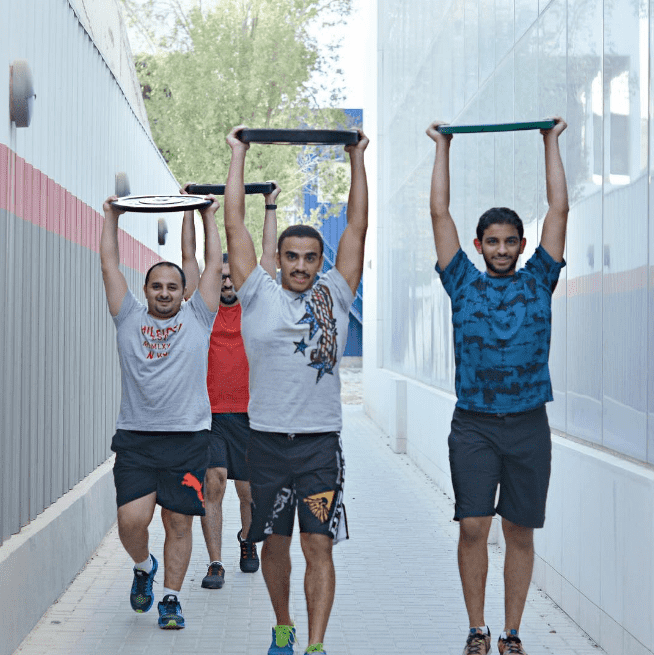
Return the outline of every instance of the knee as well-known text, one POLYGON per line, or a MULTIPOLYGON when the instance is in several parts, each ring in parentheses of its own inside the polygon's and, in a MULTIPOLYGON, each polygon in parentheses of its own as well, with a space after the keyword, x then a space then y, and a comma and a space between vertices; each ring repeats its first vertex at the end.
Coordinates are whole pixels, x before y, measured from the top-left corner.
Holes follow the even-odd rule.
POLYGON ((222 500, 225 492, 227 479, 227 471, 223 468, 213 468, 206 471, 204 483, 204 490, 207 501, 214 502, 222 500))
POLYGON ((301 533, 301 544, 304 555, 308 565, 325 563, 329 564, 332 560, 333 541, 331 537, 321 534, 301 533))
POLYGON ((529 528, 515 524, 503 518, 502 523, 502 527, 505 540, 509 546, 523 550, 528 550, 533 549, 533 528, 529 528))
POLYGON ((466 545, 472 546, 487 542, 492 518, 490 517, 469 517, 460 520, 460 542, 466 545))
POLYGON ((162 509, 162 520, 167 537, 180 540, 187 539, 191 534, 193 516, 190 516, 181 514, 164 509, 162 509))

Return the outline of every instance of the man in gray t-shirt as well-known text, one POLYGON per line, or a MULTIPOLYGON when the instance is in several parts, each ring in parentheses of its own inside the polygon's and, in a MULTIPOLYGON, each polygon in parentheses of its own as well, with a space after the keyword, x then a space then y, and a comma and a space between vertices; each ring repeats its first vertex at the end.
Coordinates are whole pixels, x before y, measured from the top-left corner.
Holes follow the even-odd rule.
POLYGON ((335 266, 313 284, 323 264, 323 239, 314 228, 298 224, 284 230, 278 239, 277 266, 282 270, 280 286, 257 264, 252 238, 245 225, 244 170, 246 152, 249 147, 237 138, 238 126, 227 137, 232 156, 225 192, 225 224, 232 279, 242 306, 242 334, 250 370, 250 400, 248 409, 251 431, 248 454, 253 513, 249 536, 253 541, 265 540, 261 553, 262 570, 277 619, 268 655, 292 655, 296 638, 295 627, 289 614, 290 548, 295 510, 298 514, 303 552, 307 561, 305 584, 309 626, 308 649, 312 654, 324 653, 323 641, 334 597, 335 575, 332 554, 333 543, 347 534, 343 502, 344 467, 340 439, 342 421, 338 366, 347 334, 349 309, 362 276, 368 200, 364 155, 368 140, 361 130, 359 144, 345 147, 351 162, 351 184, 347 212, 347 225, 340 240, 335 266))
POLYGON ((114 476, 117 496, 119 536, 124 547, 134 561, 134 578, 130 598, 131 607, 138 613, 149 611, 154 601, 152 586, 159 562, 149 552, 148 529, 157 503, 162 507, 161 514, 165 530, 163 600, 158 604, 160 628, 179 629, 185 626, 178 595, 190 560, 192 515, 204 515, 202 485, 207 462, 207 433, 211 424, 211 412, 206 385, 208 344, 220 297, 222 258, 220 239, 214 218, 218 203, 214 200, 202 213, 205 235, 205 268, 196 291, 188 302, 182 305, 186 277, 181 268, 169 262, 156 263, 146 274, 144 289, 147 307, 136 300, 119 268, 118 221, 121 212, 112 205, 113 195, 103 205, 105 216, 100 245, 102 272, 109 309, 117 329, 117 344, 121 368, 122 398, 112 448, 116 453, 114 476))

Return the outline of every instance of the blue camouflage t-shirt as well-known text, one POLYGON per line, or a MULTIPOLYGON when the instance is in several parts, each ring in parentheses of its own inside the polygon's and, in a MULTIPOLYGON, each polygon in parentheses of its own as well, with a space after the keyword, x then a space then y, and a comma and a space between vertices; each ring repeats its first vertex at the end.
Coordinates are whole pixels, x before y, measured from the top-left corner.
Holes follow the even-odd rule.
POLYGON ((436 269, 451 300, 456 371, 455 384, 457 407, 485 413, 514 413, 536 408, 553 399, 548 363, 551 333, 551 297, 565 262, 556 262, 540 244, 525 266, 509 277, 493 277, 475 267, 461 248, 443 271, 436 263, 436 269))

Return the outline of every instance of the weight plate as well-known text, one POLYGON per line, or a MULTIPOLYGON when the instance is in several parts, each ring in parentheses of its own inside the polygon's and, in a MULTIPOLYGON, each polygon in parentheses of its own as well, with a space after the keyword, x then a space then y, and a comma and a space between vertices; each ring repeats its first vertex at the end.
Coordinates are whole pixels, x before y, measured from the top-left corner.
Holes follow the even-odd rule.
POLYGON ((245 128, 238 133, 238 138, 245 143, 282 144, 327 145, 341 144, 346 145, 356 145, 359 140, 359 132, 352 130, 330 130, 308 129, 253 129, 245 128))
POLYGON ((441 125, 436 129, 443 134, 466 133, 498 132, 509 131, 517 131, 539 129, 550 129, 556 124, 554 120, 544 120, 546 121, 523 122, 506 123, 502 124, 470 125, 441 125))
POLYGON ((211 201, 200 196, 192 195, 162 196, 149 195, 147 196, 128 196, 117 200, 113 202, 114 206, 120 209, 136 212, 173 212, 204 208, 210 205, 211 201))

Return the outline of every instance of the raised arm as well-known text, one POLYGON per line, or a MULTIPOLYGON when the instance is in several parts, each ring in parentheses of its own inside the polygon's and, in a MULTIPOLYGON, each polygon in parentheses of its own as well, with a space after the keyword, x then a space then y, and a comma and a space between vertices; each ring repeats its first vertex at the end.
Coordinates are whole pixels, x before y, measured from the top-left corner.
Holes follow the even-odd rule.
POLYGON ((274 186, 273 191, 269 194, 264 194, 265 205, 266 205, 263 229, 262 250, 262 255, 259 263, 274 280, 277 271, 276 264, 277 226, 276 209, 268 209, 269 205, 276 206, 276 200, 281 190, 276 181, 271 181, 274 186))
MULTIPOLYGON (((194 218, 194 211, 185 211, 182 226, 181 244, 182 254, 182 268, 186 277, 186 284, 185 299, 188 300, 192 295, 199 283, 200 274, 196 256, 196 238, 194 218)), ((186 187, 191 183, 187 183, 180 191, 181 194, 187 194, 186 187)))
POLYGON ((204 230, 205 246, 205 267, 198 284, 198 289, 205 303, 211 312, 218 312, 222 282, 222 252, 220 236, 215 220, 215 213, 219 206, 218 202, 213 195, 205 196, 212 200, 212 204, 201 211, 204 230))
POLYGON ((445 124, 441 121, 433 121, 425 132, 436 143, 436 150, 434 166, 431 179, 430 202, 430 211, 438 264, 443 271, 448 265, 460 247, 457 229, 449 210, 450 202, 450 184, 449 155, 452 136, 441 134, 437 129, 438 125, 445 124))
POLYGON ((105 218, 101 235, 100 248, 101 265, 103 278, 109 309, 112 316, 117 316, 128 288, 125 278, 119 268, 118 221, 119 215, 125 212, 115 208, 111 203, 119 197, 113 194, 102 204, 105 218))
POLYGON ((549 208, 544 220, 540 243, 555 261, 560 262, 563 258, 569 209, 567 187, 564 169, 559 148, 559 136, 567 127, 566 121, 559 117, 555 117, 556 124, 550 130, 541 130, 544 141, 547 197, 549 208))
POLYGON ((224 216, 230 267, 230 275, 235 288, 238 291, 249 275, 257 267, 256 254, 252 238, 245 224, 245 204, 244 171, 245 158, 249 145, 242 142, 237 138, 236 133, 245 127, 241 125, 234 128, 226 138, 228 144, 232 151, 231 161, 225 188, 225 205, 224 216))
POLYGON ((368 189, 364 158, 364 153, 369 141, 361 129, 359 129, 359 142, 355 145, 349 145, 344 148, 350 157, 351 171, 351 182, 347 208, 347 224, 339 242, 335 265, 348 284, 354 294, 360 282, 363 270, 364 260, 364 249, 368 223, 368 189))

